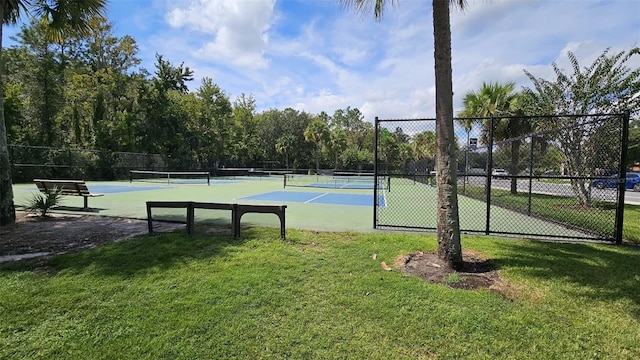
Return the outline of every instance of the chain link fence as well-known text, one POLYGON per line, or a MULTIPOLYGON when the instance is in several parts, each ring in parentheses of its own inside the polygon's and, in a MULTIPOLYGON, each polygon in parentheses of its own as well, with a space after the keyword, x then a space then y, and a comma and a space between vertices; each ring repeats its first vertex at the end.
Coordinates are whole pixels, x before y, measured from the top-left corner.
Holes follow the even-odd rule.
MULTIPOLYGON (((504 234, 534 237, 577 239, 612 240, 621 241, 621 224, 624 205, 624 193, 633 189, 625 189, 624 175, 627 144, 628 115, 620 114, 599 115, 475 118, 455 119, 458 197, 461 231, 488 234, 504 234)), ((437 190, 435 186, 435 119, 376 120, 376 174, 391 177, 390 191, 380 191, 385 198, 384 206, 378 205, 374 212, 374 225, 381 228, 436 229, 437 190)))
POLYGON ((167 170, 165 158, 159 154, 151 154, 124 152, 113 152, 93 150, 53 148, 49 147, 9 145, 9 154, 12 166, 12 179, 14 183, 29 182, 36 178, 71 179, 98 180, 121 180, 129 178, 129 170, 133 169, 163 171, 167 170))

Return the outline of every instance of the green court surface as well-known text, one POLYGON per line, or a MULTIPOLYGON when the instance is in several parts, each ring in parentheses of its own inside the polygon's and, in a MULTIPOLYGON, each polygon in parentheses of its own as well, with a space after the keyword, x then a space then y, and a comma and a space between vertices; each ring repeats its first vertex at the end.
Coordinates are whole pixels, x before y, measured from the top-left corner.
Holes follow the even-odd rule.
MULTIPOLYGON (((83 209, 83 198, 79 196, 67 196, 54 212, 146 219, 146 201, 188 201, 251 204, 286 204, 286 227, 322 231, 347 231, 366 232, 373 231, 373 189, 285 187, 282 176, 257 178, 212 179, 209 187, 205 181, 169 184, 158 179, 151 182, 86 182, 90 191, 104 196, 88 198, 89 209, 83 209)), ((435 188, 406 179, 392 179, 391 191, 379 190, 379 203, 387 205, 379 208, 379 224, 398 224, 409 227, 436 227, 437 192, 435 188)), ((520 232, 524 224, 529 228, 535 228, 541 236, 559 234, 580 237, 582 234, 554 224, 498 207, 492 207, 492 217, 491 230, 499 232, 520 232)), ((485 229, 485 203, 459 195, 459 209, 461 229, 480 231, 485 229)), ((195 213, 196 223, 208 223, 225 226, 231 226, 231 213, 225 210, 208 210, 198 209, 195 213)), ((242 219, 242 227, 259 226, 279 227, 278 218, 272 214, 246 214, 242 219)), ((33 193, 39 192, 34 184, 14 184, 15 203, 18 208, 25 207, 33 193)), ((154 220, 186 221, 185 209, 154 209, 154 220)))
MULTIPOLYGON (((104 194, 104 196, 88 198, 89 210, 83 210, 83 199, 79 196, 68 196, 63 199, 62 206, 52 212, 146 219, 146 201, 188 201, 251 204, 286 204, 286 228, 293 228, 324 231, 356 231, 360 232, 373 230, 373 190, 344 189, 283 188, 283 177, 262 178, 232 179, 224 180, 212 179, 209 187, 206 183, 190 184, 168 184, 162 181, 150 182, 87 182, 90 192, 104 194), (342 205, 334 203, 307 203, 296 201, 296 194, 314 192, 350 199, 350 195, 367 195, 371 197, 370 205, 342 205), (282 201, 274 200, 252 200, 247 198, 282 190, 291 196, 282 197, 282 201)), ((231 215, 229 211, 219 210, 199 210, 195 214, 196 222, 204 222, 231 226, 231 215)), ((279 220, 274 214, 247 214, 242 217, 242 226, 260 226, 279 227, 279 220)), ((34 184, 14 184, 15 203, 18 208, 26 205, 33 193, 39 192, 34 184)), ((185 210, 161 209, 154 209, 154 219, 185 221, 185 210)))
MULTIPOLYGON (((408 227, 430 227, 435 228, 437 223, 437 191, 435 187, 405 178, 392 178, 390 192, 384 192, 387 206, 379 209, 379 224, 398 224, 408 227)), ((585 234, 553 223, 496 206, 490 206, 491 215, 490 232, 512 233, 533 232, 538 236, 547 237, 562 235, 562 236, 583 238, 585 234)), ((458 201, 460 224, 462 230, 477 232, 484 232, 486 228, 486 203, 475 199, 458 194, 458 201)))

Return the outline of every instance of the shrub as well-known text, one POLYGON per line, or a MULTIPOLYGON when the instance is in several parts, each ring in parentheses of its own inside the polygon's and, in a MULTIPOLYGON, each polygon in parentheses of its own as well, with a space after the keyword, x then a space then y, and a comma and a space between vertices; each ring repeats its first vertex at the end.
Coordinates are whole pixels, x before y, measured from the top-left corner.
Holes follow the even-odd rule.
POLYGON ((26 208, 26 210, 37 214, 42 217, 48 216, 47 213, 50 209, 61 204, 63 195, 62 194, 62 190, 56 187, 50 190, 47 190, 44 192, 33 193, 30 201, 26 208))

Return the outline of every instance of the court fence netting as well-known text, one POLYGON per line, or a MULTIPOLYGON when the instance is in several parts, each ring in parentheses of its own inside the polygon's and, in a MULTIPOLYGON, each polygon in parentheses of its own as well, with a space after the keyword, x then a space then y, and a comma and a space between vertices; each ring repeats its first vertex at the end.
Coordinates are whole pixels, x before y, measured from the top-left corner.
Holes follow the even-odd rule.
MULTIPOLYGON (((175 183, 197 183, 199 179, 205 179, 204 173, 208 171, 210 178, 251 180, 260 179, 282 181, 282 176, 295 174, 302 175, 315 173, 315 170, 303 168, 289 169, 283 169, 273 168, 272 162, 263 167, 219 167, 217 162, 198 164, 187 161, 180 161, 165 154, 110 151, 103 150, 21 145, 8 145, 12 179, 13 183, 25 183, 37 178, 64 179, 81 179, 89 181, 111 181, 115 180, 148 181, 175 183), (196 179, 187 179, 194 176, 196 179)), ((319 174, 328 175, 340 171, 321 169, 319 174)), ((344 169, 345 173, 358 172, 355 170, 344 169)), ((370 171, 371 177, 374 172, 370 171)))
MULTIPOLYGON (((456 171, 460 229, 465 233, 496 234, 542 238, 602 240, 622 243, 625 191, 625 181, 614 174, 625 174, 627 161, 629 113, 617 114, 561 115, 475 118, 455 119, 455 136, 457 140, 457 167, 456 171), (470 129, 463 126, 465 122, 472 125, 470 129)), ((388 177, 393 191, 386 193, 385 204, 374 206, 374 228, 383 228, 417 230, 435 230, 437 226, 437 201, 435 147, 435 119, 375 119, 375 173, 388 177)))
POLYGON ((77 179, 92 180, 122 180, 129 179, 129 171, 133 169, 157 171, 166 171, 168 167, 166 156, 159 154, 109 151, 38 146, 10 145, 8 147, 11 164, 12 179, 14 183, 29 182, 36 178, 77 179))

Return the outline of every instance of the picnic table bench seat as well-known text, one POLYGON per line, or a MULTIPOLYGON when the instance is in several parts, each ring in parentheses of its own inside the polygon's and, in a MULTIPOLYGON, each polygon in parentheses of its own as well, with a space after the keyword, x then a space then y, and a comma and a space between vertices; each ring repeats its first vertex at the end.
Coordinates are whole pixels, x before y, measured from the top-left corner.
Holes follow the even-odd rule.
POLYGON ((105 194, 91 193, 84 180, 51 179, 34 179, 33 181, 41 192, 46 193, 55 189, 58 189, 62 195, 81 196, 84 198, 84 209, 88 209, 88 197, 97 197, 102 196, 105 194))

